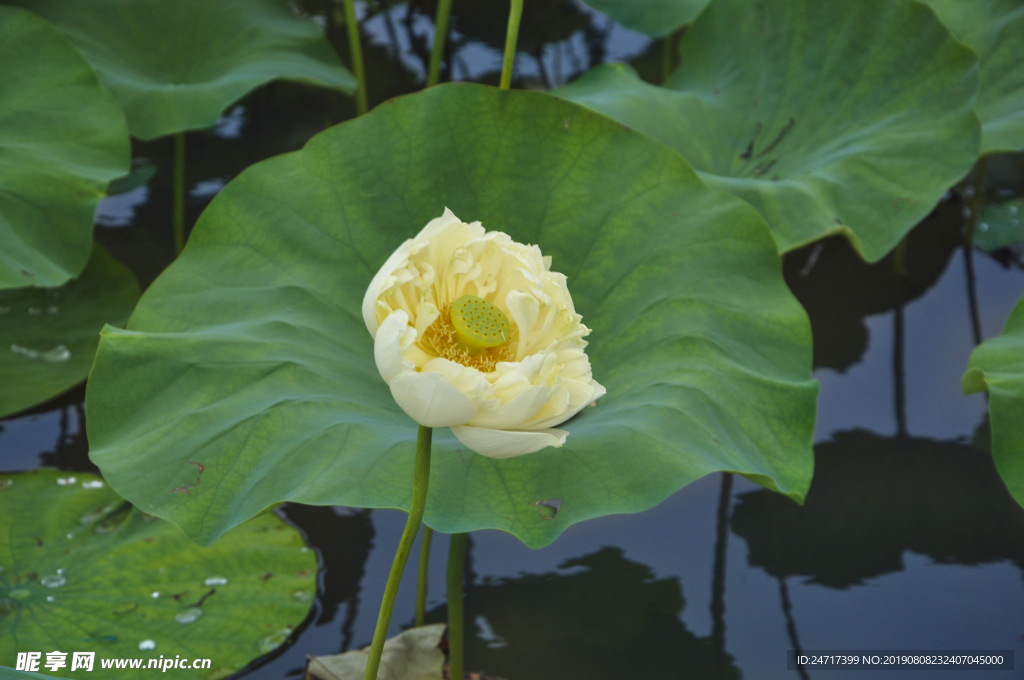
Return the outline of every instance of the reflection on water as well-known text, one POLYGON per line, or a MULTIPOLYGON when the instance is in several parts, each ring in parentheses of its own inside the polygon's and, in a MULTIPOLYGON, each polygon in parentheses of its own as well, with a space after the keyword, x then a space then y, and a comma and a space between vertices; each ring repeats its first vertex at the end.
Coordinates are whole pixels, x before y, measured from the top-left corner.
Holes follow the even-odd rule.
POLYGON ((861 359, 868 346, 868 329, 864 322, 865 317, 891 311, 907 304, 932 287, 948 266, 952 256, 962 243, 963 206, 953 194, 910 233, 905 246, 874 264, 863 262, 844 237, 836 236, 802 248, 787 255, 784 261, 784 273, 789 287, 808 312, 815 340, 814 367, 844 371, 861 359))
MULTIPOLYGON (((353 625, 360 611, 361 584, 375 534, 370 510, 308 506, 286 503, 277 512, 302 531, 307 542, 317 550, 320 572, 314 608, 299 634, 304 643, 277 648, 276 652, 251 664, 244 676, 255 678, 302 677, 307 654, 323 655, 339 653, 353 648, 353 625)), ((378 603, 366 606, 367 616, 375 616, 378 603)), ((295 598, 304 599, 313 594, 295 593, 295 598)))
MULTIPOLYGON (((488 578, 466 587, 466 620, 474 625, 467 631, 466 652, 467 669, 484 669, 488 675, 529 680, 620 680, 624 678, 741 678, 730 655, 717 653, 710 638, 699 638, 679 619, 686 603, 678 578, 656 578, 650 567, 626 559, 619 548, 608 547, 588 555, 563 562, 555 572, 500 578, 488 578)), ((446 620, 446 610, 442 606, 429 613, 428 622, 446 620)))
POLYGON ((995 469, 989 454, 966 444, 905 437, 886 438, 861 430, 836 433, 833 440, 815 447, 815 477, 803 508, 783 497, 762 490, 741 495, 732 515, 732 530, 747 542, 749 564, 777 577, 801 576, 808 582, 835 588, 848 588, 884 574, 903 571, 905 551, 926 555, 937 564, 976 565, 1008 560, 1024 572, 1024 509, 1014 502, 995 469))

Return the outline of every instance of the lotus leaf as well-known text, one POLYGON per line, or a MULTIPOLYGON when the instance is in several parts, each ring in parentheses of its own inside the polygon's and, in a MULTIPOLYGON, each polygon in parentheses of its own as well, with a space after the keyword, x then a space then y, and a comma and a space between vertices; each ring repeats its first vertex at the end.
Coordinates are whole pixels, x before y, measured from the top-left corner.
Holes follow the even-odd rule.
POLYGON ((57 676, 47 673, 40 673, 20 671, 4 666, 0 666, 0 680, 24 680, 43 679, 52 680, 59 677, 68 677, 66 676, 57 676))
POLYGON ((48 19, 77 46, 124 108, 131 134, 143 140, 214 125, 225 108, 256 87, 276 79, 288 79, 352 92, 356 81, 342 65, 317 24, 295 16, 285 0, 94 0, 13 0, 48 19))
POLYGON ((661 88, 642 82, 630 67, 619 64, 601 65, 555 93, 598 111, 659 140, 681 153, 709 185, 732 192, 751 203, 769 223, 782 253, 834 233, 844 234, 867 261, 878 261, 933 209, 945 192, 968 172, 978 155, 980 126, 974 106, 978 83, 976 55, 955 40, 930 9, 916 0, 853 0, 822 3, 815 0, 717 0, 703 11, 681 40, 681 66, 661 88))
MULTIPOLYGON (((73 651, 95 652, 93 674, 106 679, 138 677, 139 669, 102 668, 102 659, 143 659, 143 667, 158 656, 211 659, 209 669, 174 669, 175 676, 201 679, 226 676, 283 643, 307 615, 316 591, 316 554, 305 548, 300 534, 269 512, 231 531, 214 548, 198 548, 175 526, 134 509, 96 475, 37 470, 30 472, 0 476, 0 514, 4 524, 0 550, 0 658, 14 661, 18 652, 43 652, 67 652, 65 672, 70 672, 73 651)), ((202 468, 193 467, 194 484, 203 485, 202 468)), ((81 669, 67 676, 80 676, 81 669)))
POLYGON ((105 324, 124 326, 141 293, 133 275, 122 265, 112 259, 101 246, 95 244, 89 264, 78 277, 58 288, 24 288, 0 290, 0 390, 0 418, 46 401, 85 379, 91 368, 99 340, 99 333, 105 324))
POLYGON ((123 112, 109 92, 101 86, 88 62, 50 23, 25 10, 0 5, 0 111, 0 241, 0 289, 30 286, 59 286, 82 271, 90 256, 94 212, 110 181, 129 172, 130 142, 123 112))
POLYGON ((987 205, 981 210, 975 229, 973 242, 975 246, 986 251, 992 251, 1011 245, 1024 243, 1024 199, 1018 199, 987 205))
POLYGON ((980 86, 977 102, 977 110, 983 125, 981 153, 1024 150, 1024 3, 1020 0, 925 0, 933 7, 955 36, 978 53, 980 61, 980 86))
POLYGON ((988 390, 992 454, 995 464, 1007 487, 1019 504, 1024 505, 1024 298, 1014 308, 1001 335, 987 340, 975 349, 971 356, 962 384, 964 393, 969 394, 988 390))
POLYGON ((460 217, 541 247, 568 279, 576 308, 591 329, 588 351, 596 378, 609 394, 563 427, 571 433, 565 447, 500 461, 467 451, 445 430, 436 431, 425 522, 447 533, 499 527, 533 546, 544 546, 571 524, 591 517, 648 509, 681 487, 716 470, 734 470, 800 501, 809 483, 817 382, 810 379, 811 341, 807 316, 786 288, 770 232, 748 204, 704 185, 681 156, 601 115, 547 94, 451 83, 400 98, 314 137, 303 150, 258 163, 227 185, 203 213, 184 252, 147 291, 124 331, 106 328, 86 392, 91 456, 112 485, 147 512, 171 519, 204 544, 278 500, 311 504, 408 508, 417 426, 397 407, 373 360, 373 343, 359 311, 368 283, 396 247, 449 207, 460 217), (188 496, 167 493, 192 478, 191 460, 205 464, 208 483, 188 496), (537 502, 561 498, 558 516, 545 516, 537 502))

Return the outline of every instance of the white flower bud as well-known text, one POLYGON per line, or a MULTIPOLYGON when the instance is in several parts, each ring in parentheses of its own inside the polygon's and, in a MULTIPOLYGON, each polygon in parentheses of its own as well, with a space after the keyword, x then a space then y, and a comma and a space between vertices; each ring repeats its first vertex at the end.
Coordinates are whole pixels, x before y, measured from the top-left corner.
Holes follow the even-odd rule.
POLYGON ((485 231, 479 222, 465 224, 447 208, 442 216, 429 222, 415 238, 405 241, 386 262, 371 282, 362 303, 363 318, 374 340, 376 366, 398 404, 414 420, 427 427, 449 427, 465 446, 483 455, 502 459, 562 445, 569 433, 554 428, 603 395, 606 390, 593 379, 585 349, 589 332, 575 311, 564 275, 550 271, 551 261, 536 247, 514 242, 506 233, 485 231))

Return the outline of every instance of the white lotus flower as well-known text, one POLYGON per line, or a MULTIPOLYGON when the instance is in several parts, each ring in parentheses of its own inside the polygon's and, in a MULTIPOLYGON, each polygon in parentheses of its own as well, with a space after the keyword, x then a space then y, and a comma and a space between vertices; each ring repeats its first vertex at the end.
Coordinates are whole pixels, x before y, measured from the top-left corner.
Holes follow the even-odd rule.
POLYGON ((550 271, 551 257, 543 257, 538 246, 522 245, 501 232, 486 232, 479 222, 465 224, 446 208, 444 215, 429 222, 415 238, 405 241, 386 262, 369 285, 362 306, 364 320, 373 338, 376 364, 397 403, 412 418, 426 427, 448 427, 466 447, 486 456, 501 458, 527 454, 549 446, 561 447, 569 433, 555 428, 606 392, 593 378, 583 339, 590 333, 575 310, 563 274, 550 271))

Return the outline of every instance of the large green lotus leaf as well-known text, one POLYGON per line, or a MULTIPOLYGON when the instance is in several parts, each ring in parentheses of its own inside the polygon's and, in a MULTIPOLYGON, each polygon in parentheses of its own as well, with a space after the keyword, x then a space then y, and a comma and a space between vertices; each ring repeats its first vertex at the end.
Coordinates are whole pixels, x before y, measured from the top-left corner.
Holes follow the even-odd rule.
MULTIPOLYGON (((284 643, 309 612, 316 589, 317 561, 298 533, 273 514, 268 512, 226 534, 213 548, 199 548, 174 525, 137 511, 95 475, 40 470, 0 476, 0 566, 0 658, 13 664, 18 652, 43 652, 67 652, 67 667, 57 671, 75 678, 84 671, 70 672, 73 652, 96 652, 93 673, 102 678, 128 678, 139 675, 139 669, 102 668, 103 659, 142 659, 143 667, 161 655, 212 660, 209 669, 173 669, 176 677, 199 678, 224 677, 284 643)), ((193 490, 208 483, 201 470, 193 465, 193 490)))
POLYGON ((144 140, 182 131, 213 126, 224 109, 256 87, 275 79, 290 79, 352 92, 356 81, 342 65, 317 24, 294 15, 284 0, 28 0, 12 1, 46 17, 79 48, 123 106, 131 134, 144 140))
POLYGON ((646 34, 653 37, 665 36, 693 20, 709 0, 583 0, 589 5, 607 14, 626 27, 646 34))
POLYGON ((449 533, 486 528, 503 528, 534 547, 547 544, 573 522, 601 515, 648 509, 681 487, 718 469, 734 470, 800 500, 809 483, 817 382, 810 380, 811 344, 807 316, 785 287, 771 235, 755 212, 740 200, 702 184, 681 155, 600 115, 546 94, 453 83, 399 99, 314 137, 303 150, 251 166, 221 192, 204 212, 185 252, 147 291, 125 330, 105 329, 87 390, 88 430, 92 458, 115 488, 148 512, 171 519, 204 544, 277 500, 407 509, 411 494, 416 425, 396 406, 373 361, 373 344, 359 311, 367 285, 388 256, 448 206, 460 217, 538 245, 568 277, 576 308, 593 331, 588 350, 595 376, 609 394, 570 423, 567 446, 499 461, 463 449, 447 430, 436 432, 426 522, 449 533), (166 493, 191 478, 191 460, 205 464, 208 483, 188 497, 166 493), (557 518, 536 502, 561 498, 557 518))
POLYGON ((934 562, 972 565, 1011 561, 1024 571, 1024 512, 1006 491, 988 453, 963 443, 906 437, 884 437, 862 430, 834 434, 834 440, 815 446, 815 478, 803 508, 769 493, 753 492, 741 495, 731 520, 733 531, 747 542, 749 563, 777 577, 801 576, 831 588, 848 588, 884 574, 903 571, 905 551, 928 555, 934 562))
POLYGON ((30 286, 58 286, 83 270, 90 255, 95 208, 111 180, 129 172, 130 142, 123 112, 109 92, 102 87, 86 60, 52 25, 30 12, 0 5, 0 147, 0 289, 30 286))
POLYGON ((977 102, 977 110, 983 125, 981 153, 1024 150, 1024 2, 1020 0, 926 0, 935 10, 957 38, 975 50, 980 57, 980 86, 977 102))
POLYGON ((662 87, 644 83, 628 65, 601 65, 555 93, 608 115, 672 147, 686 157, 708 184, 731 192, 751 203, 766 219, 782 252, 835 233, 843 233, 868 262, 880 259, 933 208, 947 189, 966 174, 978 155, 980 127, 974 107, 978 79, 976 55, 955 40, 930 9, 916 0, 854 0, 827 2, 812 0, 716 0, 703 11, 681 40, 681 66, 662 87))
POLYGON ((25 288, 0 290, 0 417, 31 407, 61 393, 85 379, 91 369, 101 330, 106 323, 124 326, 142 292, 130 271, 110 257, 100 245, 94 244, 92 256, 85 270, 75 279, 58 288, 25 288))
POLYGON ((1013 310, 1001 335, 986 341, 976 348, 970 358, 967 371, 963 377, 962 385, 965 395, 988 390, 991 427, 992 454, 997 468, 1012 495, 1020 504, 1024 506, 1024 297, 1013 310))

